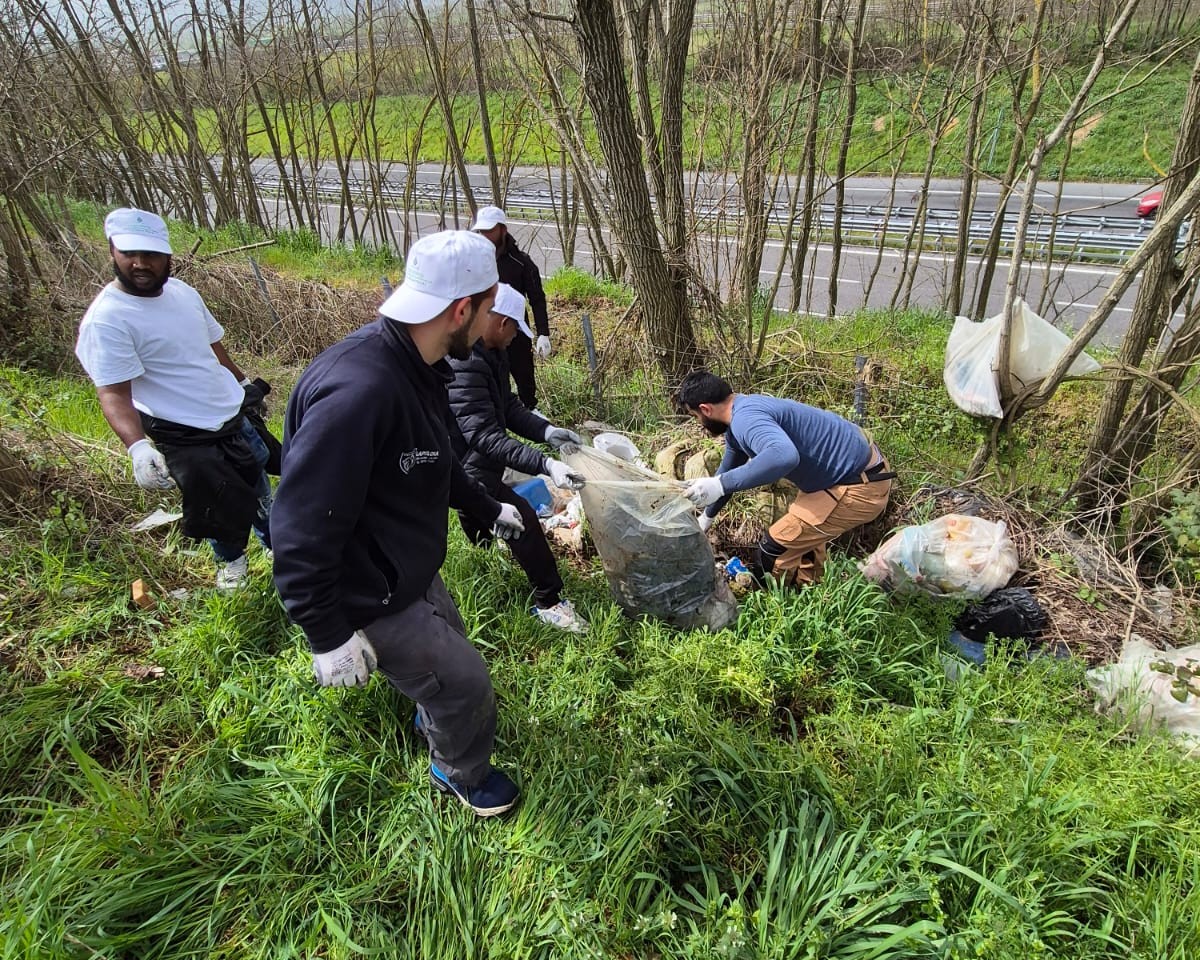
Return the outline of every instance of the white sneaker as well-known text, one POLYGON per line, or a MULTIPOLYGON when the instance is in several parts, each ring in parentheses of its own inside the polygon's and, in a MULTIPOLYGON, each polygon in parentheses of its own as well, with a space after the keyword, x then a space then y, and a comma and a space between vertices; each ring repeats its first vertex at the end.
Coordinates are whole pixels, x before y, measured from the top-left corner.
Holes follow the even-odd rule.
POLYGON ((588 622, 577 613, 570 600, 561 600, 558 604, 547 608, 534 607, 533 612, 541 621, 563 630, 578 633, 586 632, 589 626, 588 622))
POLYGON ((225 592, 236 590, 243 584, 246 579, 248 571, 247 562, 247 556, 244 554, 232 561, 218 565, 216 577, 216 586, 218 590, 225 592))

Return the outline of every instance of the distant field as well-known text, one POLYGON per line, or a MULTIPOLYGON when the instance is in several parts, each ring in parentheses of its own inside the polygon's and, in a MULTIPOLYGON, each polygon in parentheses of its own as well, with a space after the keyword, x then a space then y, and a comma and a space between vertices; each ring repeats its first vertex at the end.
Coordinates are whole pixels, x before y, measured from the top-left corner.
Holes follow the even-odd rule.
MULTIPOLYGON (((1092 97, 1095 101, 1124 86, 1125 92, 1084 112, 1086 131, 1071 148, 1067 175, 1074 180, 1154 180, 1170 161, 1189 76, 1189 65, 1180 62, 1156 69, 1112 67, 1103 74, 1092 97)), ((866 77, 858 84, 858 103, 847 169, 852 173, 922 173, 930 142, 927 128, 943 97, 947 76, 932 73, 921 88, 922 77, 866 77)), ((693 83, 685 94, 685 161, 690 167, 736 168, 740 151, 744 93, 714 84, 693 83)), ((426 94, 379 97, 374 112, 379 154, 384 160, 437 162, 447 157, 446 136, 439 110, 429 111, 426 94)), ((558 163, 558 141, 538 109, 522 93, 511 89, 489 95, 489 112, 501 161, 519 165, 558 163)), ((978 152, 980 169, 989 176, 1003 173, 1014 130, 1011 90, 1006 83, 995 82, 989 92, 978 152)), ((1066 108, 1084 71, 1076 67, 1044 73, 1047 88, 1036 132, 1048 132, 1066 108)), ((964 103, 943 129, 933 174, 953 177, 961 172, 968 107, 964 103)), ((465 93, 454 99, 456 125, 470 163, 485 162, 477 100, 465 93)), ((835 132, 840 129, 841 89, 831 85, 824 97, 821 127, 832 166, 835 132)), ((284 124, 275 116, 276 135, 302 156, 330 155, 330 136, 324 125, 316 142, 299 132, 289 142, 284 124)), ((349 141, 361 105, 342 102, 333 107, 332 120, 342 144, 349 141)), ((800 159, 801 120, 791 138, 793 145, 772 155, 771 166, 794 170, 800 159)), ((251 154, 271 156, 270 140, 264 127, 252 125, 249 141, 251 154)), ((1043 177, 1057 177, 1064 152, 1061 148, 1048 159, 1043 177)), ((782 85, 775 96, 777 104, 786 101, 790 90, 782 85)), ((589 116, 585 116, 584 128, 595 148, 589 116)), ((213 116, 201 114, 202 127, 212 128, 213 116)))

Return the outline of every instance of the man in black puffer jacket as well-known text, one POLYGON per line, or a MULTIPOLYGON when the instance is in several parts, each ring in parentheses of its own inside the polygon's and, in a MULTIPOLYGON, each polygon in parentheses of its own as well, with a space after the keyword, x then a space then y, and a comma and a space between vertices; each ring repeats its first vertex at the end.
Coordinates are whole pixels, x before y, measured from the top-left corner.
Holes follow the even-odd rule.
MULTIPOLYGON (((505 467, 530 474, 548 474, 556 487, 578 487, 583 481, 563 463, 510 436, 509 430, 534 442, 546 442, 556 447, 581 440, 574 432, 554 426, 527 409, 511 391, 506 347, 520 329, 527 333, 524 298, 509 285, 501 283, 482 335, 467 359, 450 359, 455 376, 449 387, 450 406, 456 418, 461 436, 456 439, 456 452, 469 474, 480 482, 497 501, 517 507, 526 529, 523 537, 509 541, 509 548, 529 579, 534 592, 534 614, 546 624, 581 633, 589 625, 561 595, 563 583, 554 558, 532 505, 502 482, 505 467)), ((477 546, 491 543, 491 533, 487 525, 465 511, 458 512, 464 532, 477 546)))

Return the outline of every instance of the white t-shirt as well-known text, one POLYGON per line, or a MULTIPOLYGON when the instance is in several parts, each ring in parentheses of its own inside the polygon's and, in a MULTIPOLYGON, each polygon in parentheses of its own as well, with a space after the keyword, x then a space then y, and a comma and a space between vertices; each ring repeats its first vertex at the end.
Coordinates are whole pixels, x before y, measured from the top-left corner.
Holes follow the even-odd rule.
POLYGON ((237 414, 244 400, 244 391, 232 373, 219 363, 211 347, 224 333, 196 290, 178 279, 169 278, 158 297, 136 297, 122 291, 114 280, 96 296, 82 319, 75 352, 85 370, 97 387, 130 381, 133 405, 145 414, 200 429, 214 430, 237 414))

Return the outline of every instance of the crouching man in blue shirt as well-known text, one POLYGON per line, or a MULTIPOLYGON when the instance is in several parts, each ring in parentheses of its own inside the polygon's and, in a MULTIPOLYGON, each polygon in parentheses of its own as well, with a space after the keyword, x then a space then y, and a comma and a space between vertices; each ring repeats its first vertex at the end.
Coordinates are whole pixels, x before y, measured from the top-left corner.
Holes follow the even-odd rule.
POLYGON ((877 518, 886 508, 894 475, 879 449, 858 426, 836 414, 798 402, 764 395, 734 394, 727 381, 703 370, 685 376, 675 396, 680 409, 697 419, 712 436, 723 436, 727 447, 716 476, 692 481, 685 495, 701 509, 700 524, 705 531, 733 493, 787 479, 800 490, 786 513, 763 534, 759 546, 759 562, 763 572, 797 585, 821 580, 828 543, 842 534, 877 518))

